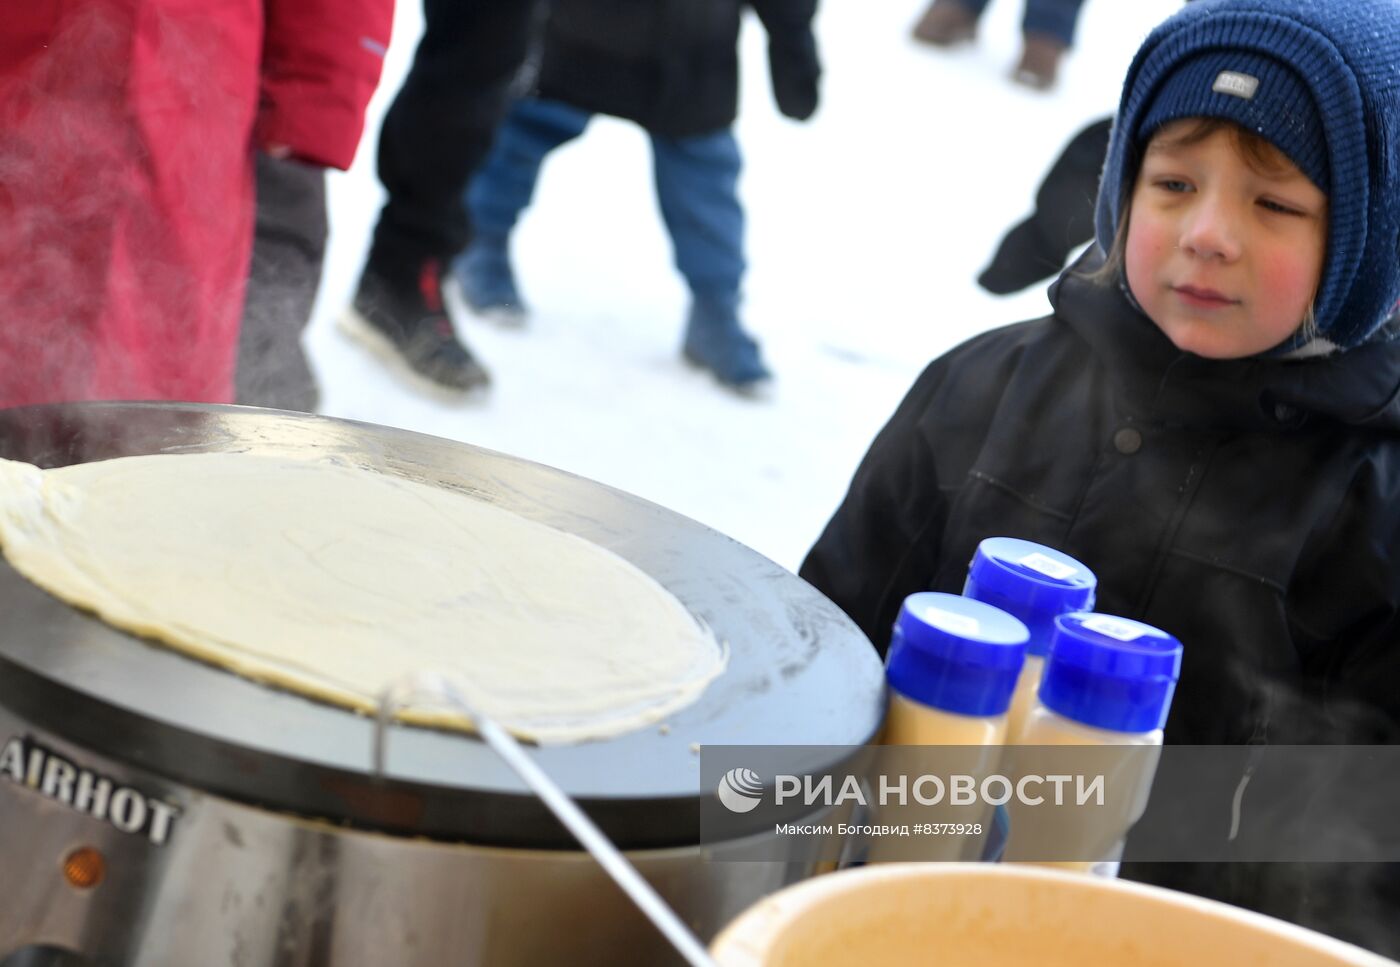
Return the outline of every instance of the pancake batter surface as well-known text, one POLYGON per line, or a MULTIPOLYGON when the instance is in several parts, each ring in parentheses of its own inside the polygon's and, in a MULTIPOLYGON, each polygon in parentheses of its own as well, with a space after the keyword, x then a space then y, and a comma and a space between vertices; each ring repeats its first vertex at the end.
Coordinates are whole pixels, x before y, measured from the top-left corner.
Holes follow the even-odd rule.
MULTIPOLYGON (((230 453, 126 457, 50 470, 0 459, 0 539, 6 559, 22 574, 51 593, 118 626, 259 682, 370 713, 384 687, 415 672, 432 671, 461 686, 478 706, 518 735, 546 743, 610 737, 649 724, 692 702, 723 669, 727 656, 712 634, 654 579, 607 549, 469 495, 344 464, 230 453)), ((468 729, 471 723, 456 710, 410 705, 399 717, 419 724, 468 729)))

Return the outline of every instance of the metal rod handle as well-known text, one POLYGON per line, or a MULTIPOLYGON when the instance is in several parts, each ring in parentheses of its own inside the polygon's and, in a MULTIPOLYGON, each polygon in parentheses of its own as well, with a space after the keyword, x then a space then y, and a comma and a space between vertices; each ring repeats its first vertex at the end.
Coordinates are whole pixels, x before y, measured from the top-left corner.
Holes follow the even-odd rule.
POLYGON ((717 967, 702 943, 620 851, 563 790, 531 759, 516 739, 464 695, 462 688, 435 672, 420 672, 401 679, 382 690, 374 730, 373 759, 375 774, 384 776, 388 727, 395 713, 407 703, 424 698, 453 706, 470 717, 482 738, 501 756, 662 933, 692 967, 717 967))

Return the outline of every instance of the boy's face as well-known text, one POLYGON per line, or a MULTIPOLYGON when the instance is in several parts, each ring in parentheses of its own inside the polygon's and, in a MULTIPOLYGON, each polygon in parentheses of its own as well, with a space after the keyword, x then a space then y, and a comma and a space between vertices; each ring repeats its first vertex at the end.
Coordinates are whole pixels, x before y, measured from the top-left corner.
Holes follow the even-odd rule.
POLYGON ((1192 144, 1176 140, 1198 123, 1190 119, 1165 125, 1150 141, 1132 195, 1125 254, 1128 286, 1143 309, 1177 348, 1208 358, 1227 359, 1251 356, 1279 345, 1299 328, 1320 281, 1327 234, 1327 200, 1325 194, 1285 158, 1280 171, 1261 172, 1241 155, 1236 136, 1227 129, 1218 129, 1192 144))

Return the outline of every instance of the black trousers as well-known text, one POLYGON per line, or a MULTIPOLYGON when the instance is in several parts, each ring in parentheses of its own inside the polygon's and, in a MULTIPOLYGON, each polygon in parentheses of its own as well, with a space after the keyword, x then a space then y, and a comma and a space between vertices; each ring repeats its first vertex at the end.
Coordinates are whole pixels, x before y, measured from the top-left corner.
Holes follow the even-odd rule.
POLYGON ((462 199, 467 184, 489 150, 497 126, 509 105, 512 82, 525 60, 531 40, 536 0, 423 0, 425 29, 408 76, 386 115, 379 135, 378 174, 389 195, 376 227, 369 260, 371 269, 389 279, 411 281, 427 258, 447 262, 470 242, 470 227, 462 199))

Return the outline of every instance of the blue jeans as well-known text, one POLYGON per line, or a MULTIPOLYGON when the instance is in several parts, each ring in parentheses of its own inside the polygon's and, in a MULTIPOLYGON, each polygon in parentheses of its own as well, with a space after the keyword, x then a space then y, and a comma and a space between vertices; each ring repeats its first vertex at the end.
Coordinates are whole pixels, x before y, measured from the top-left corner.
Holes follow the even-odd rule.
MULTIPOLYGON (((1047 34, 1059 40, 1067 47, 1072 46, 1079 12, 1085 0, 1024 0, 1023 32, 1047 34)), ((991 0, 957 0, 958 3, 979 17, 991 0)))
MULTIPOLYGON (((744 213, 737 196, 737 183, 742 164, 738 146, 730 128, 707 134, 677 138, 650 135, 656 192, 662 216, 672 242, 676 265, 697 300, 713 301, 731 308, 737 305, 745 263, 743 253, 744 213)), ((465 192, 465 200, 475 231, 482 236, 504 238, 512 231, 521 212, 531 201, 541 165, 549 152, 583 133, 592 114, 557 101, 529 97, 516 103, 498 130, 493 148, 465 192)))

